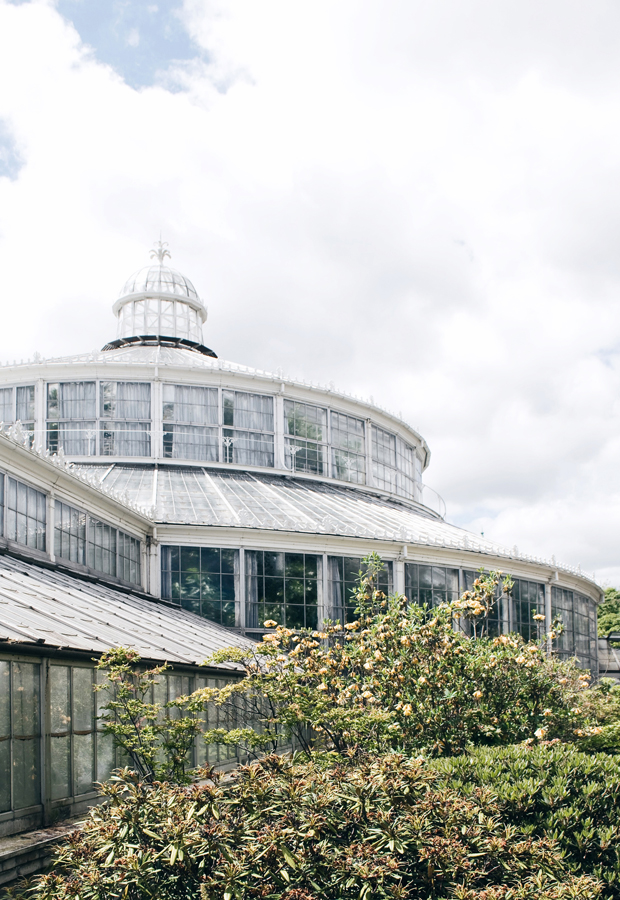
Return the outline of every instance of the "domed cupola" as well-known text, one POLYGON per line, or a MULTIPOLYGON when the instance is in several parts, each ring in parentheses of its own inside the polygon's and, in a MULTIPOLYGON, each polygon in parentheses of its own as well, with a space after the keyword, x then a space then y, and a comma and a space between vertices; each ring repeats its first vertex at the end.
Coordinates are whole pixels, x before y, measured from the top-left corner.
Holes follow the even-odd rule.
POLYGON ((184 347, 215 358, 215 353, 203 345, 202 325, 207 320, 207 311, 192 283, 178 271, 163 264, 171 255, 165 242, 158 241, 150 254, 157 262, 138 271, 127 280, 112 310, 118 319, 117 340, 106 345, 102 350, 110 350, 125 346, 140 344, 184 347))

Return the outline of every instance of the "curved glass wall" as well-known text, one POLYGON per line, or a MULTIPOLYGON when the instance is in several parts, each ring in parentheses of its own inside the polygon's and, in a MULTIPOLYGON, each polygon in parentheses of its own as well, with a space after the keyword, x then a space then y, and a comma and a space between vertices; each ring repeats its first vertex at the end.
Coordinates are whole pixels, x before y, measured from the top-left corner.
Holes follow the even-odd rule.
POLYGON ((559 635, 554 643, 554 647, 558 655, 563 658, 577 657, 581 665, 595 672, 598 664, 597 660, 598 646, 596 612, 596 606, 590 599, 580 593, 557 587, 552 585, 551 592, 552 617, 561 619, 564 628, 563 633, 559 635))
POLYGON ((119 338, 154 335, 187 339, 201 344, 203 339, 202 322, 199 312, 182 300, 150 298, 126 302, 120 309, 117 334, 119 338))
POLYGON ((284 467, 293 472, 332 478, 354 484, 365 484, 423 504, 422 462, 415 447, 408 444, 401 437, 364 419, 326 407, 272 395, 207 386, 165 383, 161 387, 161 409, 152 410, 153 395, 159 397, 159 388, 147 382, 93 380, 57 381, 45 384, 44 410, 45 423, 35 423, 35 385, 0 387, 0 422, 11 423, 19 419, 27 431, 44 426, 46 447, 52 454, 61 452, 70 457, 161 458, 262 468, 284 467))
POLYGON ((53 454, 62 450, 68 456, 96 456, 144 457, 151 455, 151 383, 101 381, 97 391, 97 382, 53 382, 47 385, 47 447, 53 454))

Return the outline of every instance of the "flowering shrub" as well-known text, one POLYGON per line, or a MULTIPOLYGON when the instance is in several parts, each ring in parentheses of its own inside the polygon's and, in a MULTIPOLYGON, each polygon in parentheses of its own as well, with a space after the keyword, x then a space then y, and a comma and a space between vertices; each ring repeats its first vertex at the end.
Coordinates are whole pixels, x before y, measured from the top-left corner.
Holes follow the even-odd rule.
POLYGON ((167 779, 180 783, 192 780, 187 771, 189 751, 200 729, 200 722, 196 715, 202 707, 201 698, 182 696, 163 704, 151 703, 153 686, 158 683, 158 676, 171 667, 167 663, 147 670, 140 667, 141 658, 136 651, 120 647, 111 649, 101 656, 96 668, 106 676, 94 689, 107 694, 107 703, 103 704, 101 719, 106 732, 113 735, 115 741, 140 777, 149 782, 156 778, 167 779))
POLYGON ((241 649, 218 651, 208 662, 234 661, 244 667, 246 678, 219 691, 208 688, 204 698, 230 707, 240 721, 251 712, 251 723, 228 733, 219 729, 208 733, 208 741, 241 744, 251 752, 276 748, 279 742, 292 740, 308 754, 317 748, 332 748, 342 753, 359 746, 379 753, 391 749, 443 755, 457 754, 470 746, 573 737, 585 728, 586 717, 576 700, 589 684, 589 677, 570 663, 550 659, 544 651, 545 640, 527 643, 515 634, 472 640, 453 627, 457 616, 476 622, 487 613, 501 578, 498 573, 478 577, 472 590, 453 603, 427 612, 398 595, 388 598, 374 587, 382 561, 375 554, 366 559, 367 573, 362 576, 357 593, 359 620, 343 626, 330 624, 321 632, 294 632, 279 625, 250 653, 241 649))
POLYGON ((457 790, 425 761, 392 754, 377 759, 332 757, 302 763, 273 756, 238 771, 232 779, 188 788, 165 784, 140 782, 128 773, 103 788, 109 803, 92 810, 85 826, 59 851, 55 872, 42 878, 30 896, 32 900, 147 900, 385 900, 570 900, 603 897, 598 879, 571 872, 561 845, 549 836, 529 833, 502 820, 492 790, 457 790))

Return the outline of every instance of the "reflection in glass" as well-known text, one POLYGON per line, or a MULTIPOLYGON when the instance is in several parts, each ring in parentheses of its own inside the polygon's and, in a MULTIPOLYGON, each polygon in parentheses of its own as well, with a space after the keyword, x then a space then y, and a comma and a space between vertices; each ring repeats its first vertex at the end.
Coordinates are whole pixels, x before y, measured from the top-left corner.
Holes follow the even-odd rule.
POLYGON ((184 609, 228 627, 234 627, 236 622, 235 595, 235 582, 238 577, 238 551, 229 549, 188 547, 162 547, 162 594, 164 598, 177 601, 184 609))
POLYGON ((314 629, 318 627, 318 612, 320 557, 308 554, 259 551, 246 551, 246 628, 263 629, 265 621, 270 620, 288 627, 297 629, 305 627, 314 629))

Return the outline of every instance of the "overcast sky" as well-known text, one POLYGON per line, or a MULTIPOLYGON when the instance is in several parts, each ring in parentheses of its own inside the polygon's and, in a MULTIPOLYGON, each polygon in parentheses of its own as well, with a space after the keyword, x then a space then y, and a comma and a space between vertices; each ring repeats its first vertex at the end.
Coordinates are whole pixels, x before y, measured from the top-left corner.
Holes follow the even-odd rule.
POLYGON ((337 0, 302 2, 179 0, 0 0, 0 360, 62 355, 98 348, 116 335, 111 306, 128 275, 148 262, 148 250, 161 233, 173 251, 172 263, 193 281, 210 310, 204 341, 225 359, 325 383, 362 395, 405 416, 428 440, 433 457, 424 479, 447 499, 448 519, 522 551, 580 565, 603 583, 620 585, 620 3, 595 0, 337 0))

